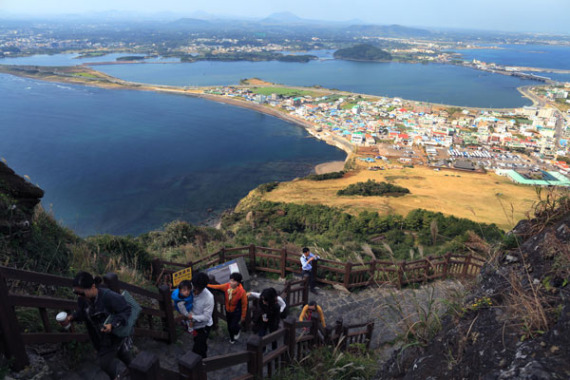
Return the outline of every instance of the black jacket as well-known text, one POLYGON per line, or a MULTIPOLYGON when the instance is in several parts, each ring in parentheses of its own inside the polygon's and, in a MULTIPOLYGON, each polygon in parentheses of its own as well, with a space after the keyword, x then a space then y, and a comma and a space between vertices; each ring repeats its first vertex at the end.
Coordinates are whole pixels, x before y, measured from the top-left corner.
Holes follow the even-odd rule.
POLYGON ((262 329, 268 330, 269 332, 273 332, 277 330, 279 326, 280 318, 280 306, 276 303, 272 305, 266 305, 259 301, 257 306, 254 310, 252 320, 254 333, 262 329), (266 314, 268 321, 266 322, 263 321, 263 314, 266 314))
POLYGON ((100 331, 107 318, 111 315, 110 322, 113 328, 125 325, 131 313, 131 307, 121 295, 108 289, 99 288, 97 297, 92 301, 84 297, 79 297, 78 302, 79 310, 73 313, 73 321, 85 322, 91 340, 97 351, 102 352, 112 348, 116 345, 121 343, 123 339, 118 337, 111 333, 103 333, 100 331))

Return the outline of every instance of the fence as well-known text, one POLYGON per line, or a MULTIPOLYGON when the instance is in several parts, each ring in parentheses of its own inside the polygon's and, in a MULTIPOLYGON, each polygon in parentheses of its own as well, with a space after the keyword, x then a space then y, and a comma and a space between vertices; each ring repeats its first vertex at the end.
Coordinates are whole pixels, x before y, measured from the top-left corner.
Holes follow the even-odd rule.
POLYGON ((337 321, 334 326, 323 329, 319 322, 316 318, 309 321, 300 322, 291 317, 284 321, 283 328, 263 337, 253 336, 248 340, 245 351, 203 359, 198 355, 190 352, 179 359, 178 371, 161 368, 158 356, 142 351, 133 361, 130 366, 130 375, 132 380, 143 380, 164 379, 207 380, 209 374, 222 370, 231 371, 224 378, 239 380, 270 378, 293 361, 300 361, 308 355, 314 347, 326 345, 338 347, 342 350, 348 350, 352 343, 361 343, 368 349, 374 325, 372 322, 358 325, 343 326, 342 321, 337 321))
MULTIPOLYGON (((69 313, 77 308, 77 303, 71 293, 72 279, 58 276, 21 270, 0 266, 0 328, 0 350, 13 359, 13 369, 20 370, 29 364, 25 349, 26 345, 49 343, 60 343, 76 341, 85 341, 89 339, 85 331, 77 331, 74 325, 70 331, 64 331, 55 321, 55 314, 62 310, 69 313), (18 318, 17 309, 26 308, 36 309, 42 326, 42 332, 26 332, 18 318), (29 295, 29 293, 46 292, 50 295, 29 295), (9 291, 16 288, 16 293, 9 291), (12 286, 8 287, 9 282, 12 286)), ((103 286, 117 292, 128 290, 142 306, 142 310, 134 329, 134 335, 150 337, 172 343, 176 341, 176 328, 177 320, 174 316, 169 287, 165 285, 159 285, 158 292, 149 290, 120 281, 116 274, 110 273, 104 276, 103 286)), ((286 282, 281 294, 286 300, 288 308, 308 303, 308 289, 306 280, 286 282)), ((223 295, 217 295, 214 316, 215 324, 220 319, 226 320, 223 295)), ((250 324, 253 307, 250 307, 247 316, 246 331, 250 324)))
MULTIPOLYGON (((414 283, 424 283, 435 279, 451 277, 462 278, 476 277, 486 260, 471 254, 465 256, 448 253, 439 257, 430 257, 413 261, 396 261, 374 260, 363 264, 345 263, 331 260, 321 259, 314 262, 313 269, 316 273, 315 280, 324 284, 341 285, 348 289, 378 284, 390 284, 400 287, 414 283)), ((163 261, 157 259, 153 261, 153 271, 157 284, 163 282, 170 282, 169 275, 182 268, 192 267, 195 271, 226 262, 239 257, 244 258, 251 272, 263 272, 279 274, 283 279, 289 273, 302 274, 300 266, 300 254, 290 252, 285 249, 276 249, 252 245, 242 247, 223 249, 193 262, 183 264, 163 261)))
MULTIPOLYGON (((24 368, 29 363, 25 349, 25 345, 49 343, 56 343, 78 341, 85 341, 89 339, 87 333, 83 331, 76 331, 76 327, 72 326, 71 331, 64 332, 60 326, 55 321, 55 314, 60 311, 71 312, 77 308, 77 302, 72 297, 71 291, 72 285, 72 279, 58 276, 21 270, 0 266, 0 341, 5 356, 13 358, 13 368, 17 370, 24 368), (42 332, 26 332, 23 328, 16 312, 16 309, 28 308, 37 309, 41 323, 42 332), (50 294, 48 295, 28 295, 32 292, 50 294), (12 292, 9 288, 17 290, 12 292), (12 286, 8 287, 9 282, 12 286)), ((134 336, 146 336, 172 343, 176 341, 176 334, 174 318, 170 297, 170 289, 166 286, 159 287, 158 291, 151 291, 119 281, 115 274, 109 274, 104 277, 104 285, 114 291, 126 290, 130 292, 142 306, 142 310, 134 330, 134 336)))

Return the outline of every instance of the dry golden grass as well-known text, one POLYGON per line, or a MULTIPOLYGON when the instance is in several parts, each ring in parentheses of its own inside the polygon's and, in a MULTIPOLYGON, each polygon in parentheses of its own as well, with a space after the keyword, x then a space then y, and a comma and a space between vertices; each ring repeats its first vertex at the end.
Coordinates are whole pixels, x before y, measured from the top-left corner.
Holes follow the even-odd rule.
POLYGON ((435 171, 431 169, 418 167, 418 168, 391 169, 380 171, 361 170, 349 173, 342 179, 321 181, 299 180, 280 184, 278 188, 262 196, 267 200, 277 202, 288 202, 302 204, 321 204, 341 208, 347 212, 355 214, 365 210, 378 212, 382 214, 394 213, 404 215, 414 209, 420 208, 481 222, 494 223, 506 230, 512 228, 521 219, 525 218, 536 197, 535 188, 514 184, 509 179, 493 174, 480 174, 451 171, 435 171), (363 182, 369 179, 389 182, 408 188, 412 194, 401 197, 384 197, 336 196, 337 191, 357 182, 363 182))

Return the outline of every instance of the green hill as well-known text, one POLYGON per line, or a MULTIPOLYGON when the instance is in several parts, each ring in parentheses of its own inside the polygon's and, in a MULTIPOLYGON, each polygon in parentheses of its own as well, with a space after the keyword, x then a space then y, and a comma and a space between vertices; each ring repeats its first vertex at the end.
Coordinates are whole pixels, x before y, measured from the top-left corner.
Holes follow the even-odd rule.
POLYGON ((388 61, 392 59, 391 54, 381 49, 371 45, 367 44, 360 44, 349 48, 339 49, 334 54, 335 59, 359 60, 360 61, 388 61))

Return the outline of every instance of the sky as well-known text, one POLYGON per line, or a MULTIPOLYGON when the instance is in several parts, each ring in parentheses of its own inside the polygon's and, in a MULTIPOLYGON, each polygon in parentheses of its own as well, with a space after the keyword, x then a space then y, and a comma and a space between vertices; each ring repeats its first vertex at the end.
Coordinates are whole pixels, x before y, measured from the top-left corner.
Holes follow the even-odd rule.
POLYGON ((280 1, 258 0, 211 0, 205 1, 189 0, 0 0, 0 17, 22 15, 45 16, 59 14, 86 13, 113 11, 148 14, 168 12, 185 18, 201 12, 228 17, 238 17, 261 18, 277 12, 290 12, 302 18, 332 21, 345 21, 355 19, 382 25, 398 24, 408 26, 417 26, 447 28, 456 28, 570 34, 570 0, 374 0, 292 0, 280 1))

